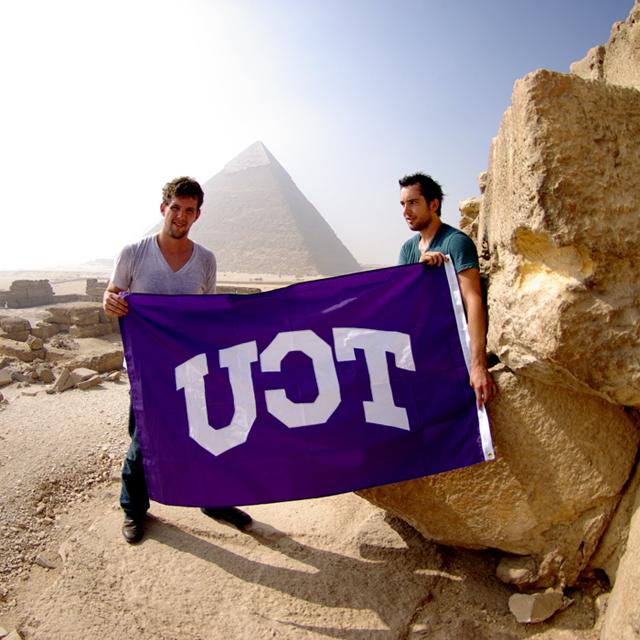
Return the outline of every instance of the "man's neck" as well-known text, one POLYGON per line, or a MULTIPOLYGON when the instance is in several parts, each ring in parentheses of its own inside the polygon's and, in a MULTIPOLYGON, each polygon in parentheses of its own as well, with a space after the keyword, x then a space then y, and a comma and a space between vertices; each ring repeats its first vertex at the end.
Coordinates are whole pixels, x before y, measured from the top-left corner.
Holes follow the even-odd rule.
POLYGON ((428 247, 431 242, 442 224, 441 219, 437 217, 426 227, 420 230, 419 233, 421 237, 420 243, 428 247))
POLYGON ((193 241, 187 237, 179 238, 180 239, 173 238, 167 234, 160 232, 157 237, 158 244, 161 250, 164 255, 178 255, 192 252, 193 241))

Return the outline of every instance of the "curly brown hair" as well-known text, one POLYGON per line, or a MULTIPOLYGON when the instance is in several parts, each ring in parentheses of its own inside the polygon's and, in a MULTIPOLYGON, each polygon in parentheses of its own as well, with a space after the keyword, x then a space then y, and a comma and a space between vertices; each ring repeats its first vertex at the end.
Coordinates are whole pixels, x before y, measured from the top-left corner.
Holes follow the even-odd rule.
POLYGON ((195 179, 185 176, 181 176, 165 184, 162 191, 163 199, 163 204, 168 205, 174 196, 196 198, 198 205, 198 209, 200 209, 204 198, 204 193, 200 185, 195 179))

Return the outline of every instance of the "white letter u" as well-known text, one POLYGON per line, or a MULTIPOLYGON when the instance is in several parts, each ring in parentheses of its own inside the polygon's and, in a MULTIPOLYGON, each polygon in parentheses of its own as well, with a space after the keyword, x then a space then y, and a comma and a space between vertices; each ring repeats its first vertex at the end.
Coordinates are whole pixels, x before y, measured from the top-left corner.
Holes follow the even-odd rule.
POLYGON ((226 426, 219 428, 212 428, 208 421, 204 380, 204 376, 208 374, 206 355, 201 353, 175 368, 176 390, 184 389, 190 437, 202 447, 214 455, 218 455, 245 442, 257 415, 255 398, 250 365, 258 359, 256 341, 236 345, 219 351, 220 366, 228 369, 234 404, 234 413, 230 423, 226 426))

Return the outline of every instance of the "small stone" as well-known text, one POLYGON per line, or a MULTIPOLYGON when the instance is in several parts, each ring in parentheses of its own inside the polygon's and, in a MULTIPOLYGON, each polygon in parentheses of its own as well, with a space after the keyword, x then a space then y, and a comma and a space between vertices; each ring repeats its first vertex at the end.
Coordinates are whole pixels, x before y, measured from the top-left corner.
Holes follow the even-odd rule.
POLYGON ((72 375, 76 377, 76 382, 81 382, 86 380, 96 375, 98 372, 92 369, 84 367, 80 367, 72 369, 72 375))
POLYGON ((563 607, 564 601, 562 592, 549 589, 543 593, 527 594, 514 594, 509 598, 508 607, 519 623, 535 623, 544 621, 554 615, 557 611, 563 607))
POLYGON ((23 640, 21 635, 19 634, 17 630, 12 630, 9 634, 4 637, 3 640, 23 640))
POLYGON ((100 384, 102 380, 101 376, 96 374, 89 378, 81 381, 76 384, 76 388, 80 389, 85 390, 100 384))
POLYGON ((71 374, 68 368, 63 368, 60 373, 58 377, 52 387, 52 392, 56 392, 60 393, 74 386, 76 381, 71 374))
POLYGON ((36 508, 36 509, 35 513, 38 515, 42 514, 45 510, 46 506, 44 502, 39 502, 36 508))
POLYGON ((56 565, 41 554, 38 554, 35 559, 35 563, 44 568, 49 569, 55 569, 56 565))
POLYGON ((504 556, 500 561, 496 570, 496 575, 503 583, 510 584, 520 585, 532 583, 537 577, 537 569, 535 560, 529 556, 504 556))
POLYGON ((37 351, 43 349, 43 340, 30 334, 26 341, 29 347, 33 351, 37 351))
POLYGON ((119 371, 114 371, 110 373, 107 375, 109 381, 115 382, 119 382, 121 377, 121 372, 119 371))
POLYGON ((50 367, 44 365, 40 365, 36 368, 36 372, 38 377, 43 383, 48 384, 52 383, 56 379, 50 367))

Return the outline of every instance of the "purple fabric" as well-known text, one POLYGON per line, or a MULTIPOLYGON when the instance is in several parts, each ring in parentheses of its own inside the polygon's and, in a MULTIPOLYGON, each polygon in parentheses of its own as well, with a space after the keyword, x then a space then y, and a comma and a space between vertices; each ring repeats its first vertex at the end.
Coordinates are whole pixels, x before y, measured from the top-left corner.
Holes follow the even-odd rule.
POLYGON ((302 283, 274 291, 252 295, 177 296, 129 294, 129 312, 121 324, 138 433, 150 497, 161 503, 190 506, 222 506, 255 504, 323 496, 424 476, 484 461, 476 399, 471 388, 445 269, 409 265, 302 283), (201 353, 209 372, 203 376, 208 430, 229 425, 235 410, 228 367, 221 366, 218 350, 255 342, 258 359, 250 364, 256 415, 245 441, 216 455, 191 438, 185 388, 181 388, 175 370, 201 353), (325 422, 306 426, 288 427, 267 409, 267 390, 283 389, 292 403, 312 403, 320 393, 311 358, 297 350, 284 357, 280 372, 265 372, 260 357, 277 335, 305 330, 314 331, 323 350, 330 353, 339 384, 340 402, 325 422), (385 354, 393 404, 406 414, 409 429, 366 421, 364 401, 372 402, 371 376, 363 349, 354 349, 355 360, 337 359, 334 328, 354 328, 408 334, 416 371, 398 367, 392 353, 385 354))

